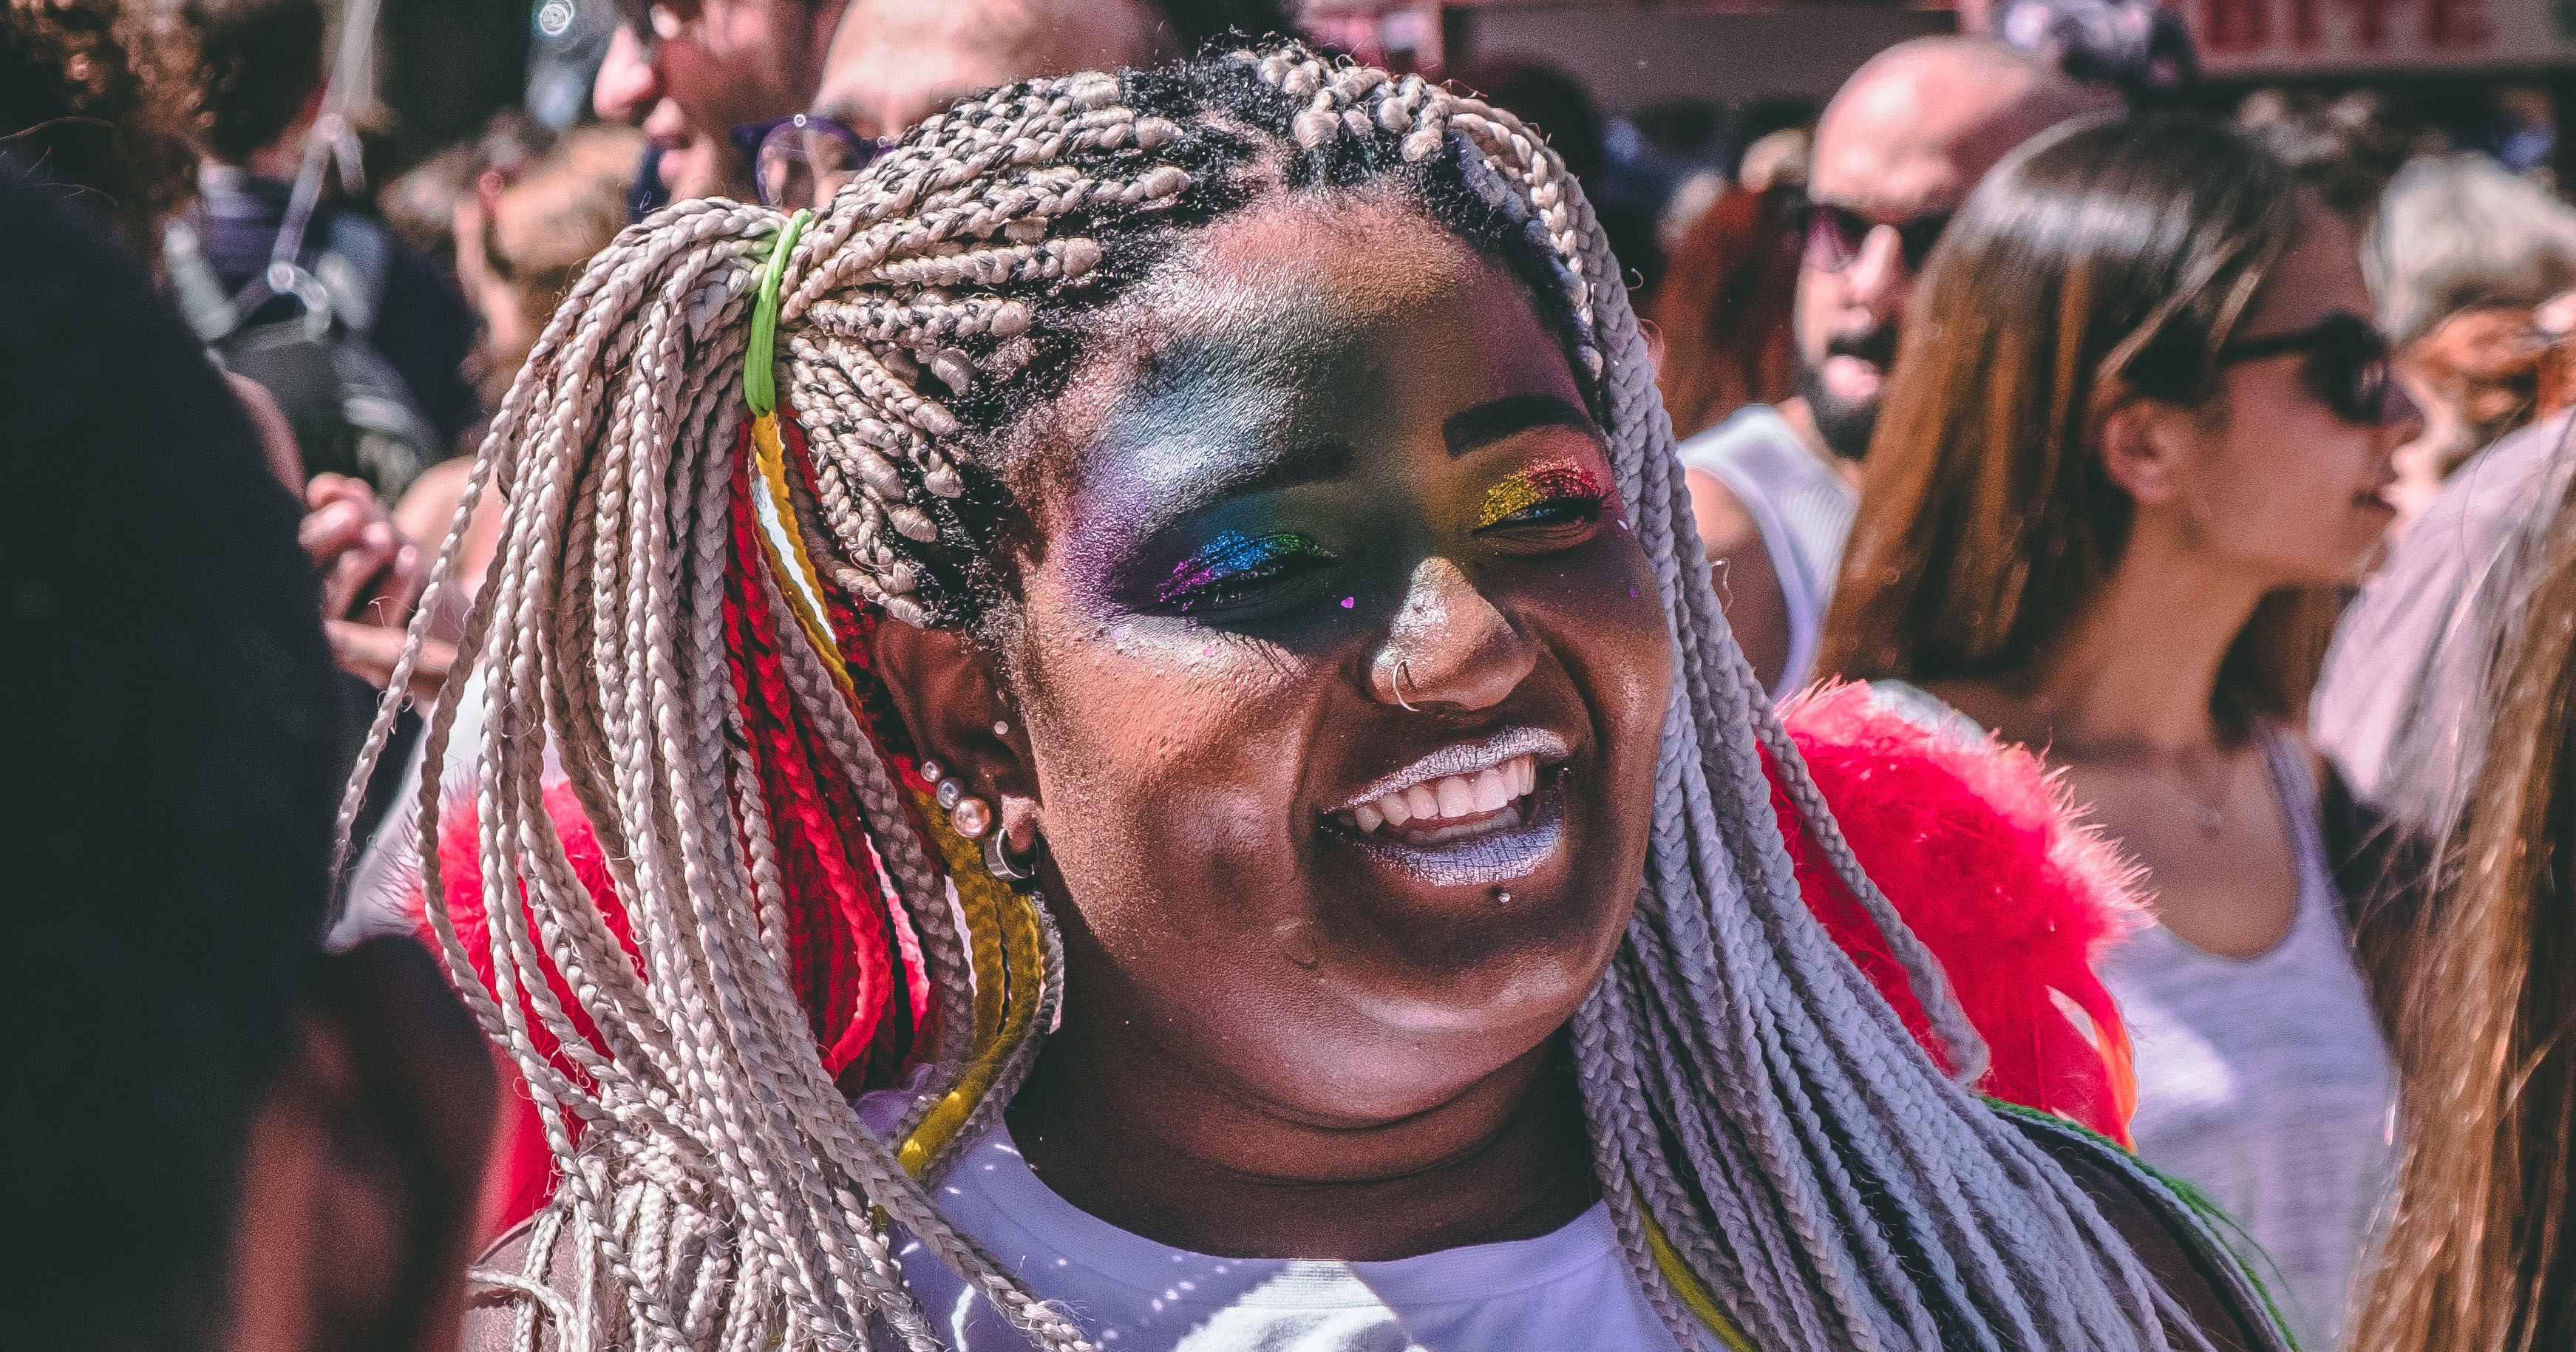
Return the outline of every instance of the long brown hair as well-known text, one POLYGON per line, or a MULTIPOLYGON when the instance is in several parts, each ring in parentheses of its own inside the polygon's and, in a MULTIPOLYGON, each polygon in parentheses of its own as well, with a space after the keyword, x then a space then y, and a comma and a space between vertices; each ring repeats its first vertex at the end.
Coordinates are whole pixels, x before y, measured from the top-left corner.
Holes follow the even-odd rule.
POLYGON ((2475 789, 2456 833, 2440 902, 2400 1026, 2404 1160, 2380 1266, 2364 1295, 2351 1345, 2358 1352, 2487 1352, 2576 1346, 2576 1254, 2565 1242, 2576 1112, 2576 1051, 2566 1040, 2576 1019, 2576 911, 2571 902, 2571 867, 2576 867, 2576 747, 2576 507, 2561 501, 2544 566, 2486 691, 2493 712, 2475 789))
POLYGON ((1761 191, 1730 186, 1694 225, 1671 256, 1653 303, 1653 318, 1667 345, 1656 377, 1677 436, 1686 437, 1714 425, 1749 403, 1775 403, 1792 393, 1795 368, 1792 321, 1801 245, 1795 217, 1804 187, 1785 182, 1761 191))
MULTIPOLYGON (((2304 191, 2276 159, 2229 129, 2193 118, 2091 123, 2044 138, 2005 162, 1974 192, 1936 250, 1914 299, 1867 467, 1861 510, 1822 638, 1820 669, 1856 679, 1990 677, 2025 667, 2062 633, 2119 559, 2134 509, 2093 451, 2102 416, 2131 395, 2195 406, 2217 388, 2218 353, 2302 228, 2304 191)), ((2296 718, 2314 681, 2339 597, 2287 590, 2266 598, 2222 662, 2214 704, 2223 728, 2240 728, 2251 714, 2296 718)))

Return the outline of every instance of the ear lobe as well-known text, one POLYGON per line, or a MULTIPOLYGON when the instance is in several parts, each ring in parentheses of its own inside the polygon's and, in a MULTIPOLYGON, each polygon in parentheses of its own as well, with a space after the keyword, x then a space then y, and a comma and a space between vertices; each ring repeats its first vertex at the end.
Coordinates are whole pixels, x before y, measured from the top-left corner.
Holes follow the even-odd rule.
POLYGON ((922 628, 888 617, 876 624, 871 648, 878 670, 885 676, 899 714, 916 747, 963 781, 968 792, 988 799, 1015 846, 1026 848, 1035 831, 1036 785, 1024 724, 1004 699, 990 659, 956 630, 922 628))
POLYGON ((2141 506, 2171 502, 2181 494, 2179 472, 2190 416, 2187 411, 2150 398, 2131 396, 2115 404, 2100 420, 2096 453, 2110 479, 2141 506))
POLYGON ((446 1352, 459 1344, 465 1269, 478 1236, 476 1208, 496 1100, 490 1051, 428 953, 408 938, 386 937, 322 961, 294 1048, 254 1121, 245 1152, 235 1235, 234 1347, 364 1347, 446 1352))

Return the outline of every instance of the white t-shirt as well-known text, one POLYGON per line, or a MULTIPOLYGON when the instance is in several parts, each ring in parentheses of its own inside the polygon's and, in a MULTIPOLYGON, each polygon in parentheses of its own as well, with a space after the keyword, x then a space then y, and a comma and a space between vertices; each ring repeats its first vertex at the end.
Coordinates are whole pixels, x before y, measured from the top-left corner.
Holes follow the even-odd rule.
MULTIPOLYGON (((935 1193, 942 1212, 1046 1298, 1060 1303, 1104 1352, 1502 1352, 1512 1349, 1593 1349, 1597 1352, 1678 1352, 1628 1270, 1606 1209, 1598 1204, 1559 1230, 1535 1239, 1471 1246, 1382 1262, 1219 1258, 1170 1248, 1093 1218, 1050 1190, 1024 1163, 1005 1127, 998 1126, 960 1158, 935 1193)), ((943 1341, 960 1352, 1025 1349, 1028 1340, 917 1242, 904 1235, 898 1248, 906 1277, 943 1341)))

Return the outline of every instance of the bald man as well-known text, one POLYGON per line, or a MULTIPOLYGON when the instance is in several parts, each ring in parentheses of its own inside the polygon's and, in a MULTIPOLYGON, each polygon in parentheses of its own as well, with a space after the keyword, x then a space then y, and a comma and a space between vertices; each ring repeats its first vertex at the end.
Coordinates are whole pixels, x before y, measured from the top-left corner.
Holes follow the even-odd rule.
POLYGON ((1738 642, 1774 697, 1794 692, 1810 678, 1816 640, 1857 502, 1860 459, 1867 449, 1899 329, 1916 277, 1947 220, 1978 181, 2013 149, 2063 120, 2111 109, 2112 104, 1991 38, 1945 36, 1913 40, 1882 52, 1852 76, 1829 104, 1818 127, 1810 179, 1811 207, 1794 316, 1800 394, 1777 407, 1751 406, 1682 445, 1695 516, 1738 642))
POLYGON ((1151 0, 853 0, 829 52, 815 110, 868 137, 892 137, 964 94, 1019 80, 1083 70, 1149 66, 1184 54, 1151 0))

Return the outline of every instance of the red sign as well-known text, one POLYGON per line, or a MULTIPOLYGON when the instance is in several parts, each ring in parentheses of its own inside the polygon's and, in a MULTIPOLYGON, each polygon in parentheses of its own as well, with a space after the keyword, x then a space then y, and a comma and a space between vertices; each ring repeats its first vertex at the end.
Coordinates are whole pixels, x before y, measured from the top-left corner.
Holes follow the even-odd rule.
POLYGON ((2576 64, 2576 44, 2555 17, 2556 0, 2167 0, 2185 13, 2205 66, 2213 74, 2305 73, 2338 70, 2407 70, 2576 64))

